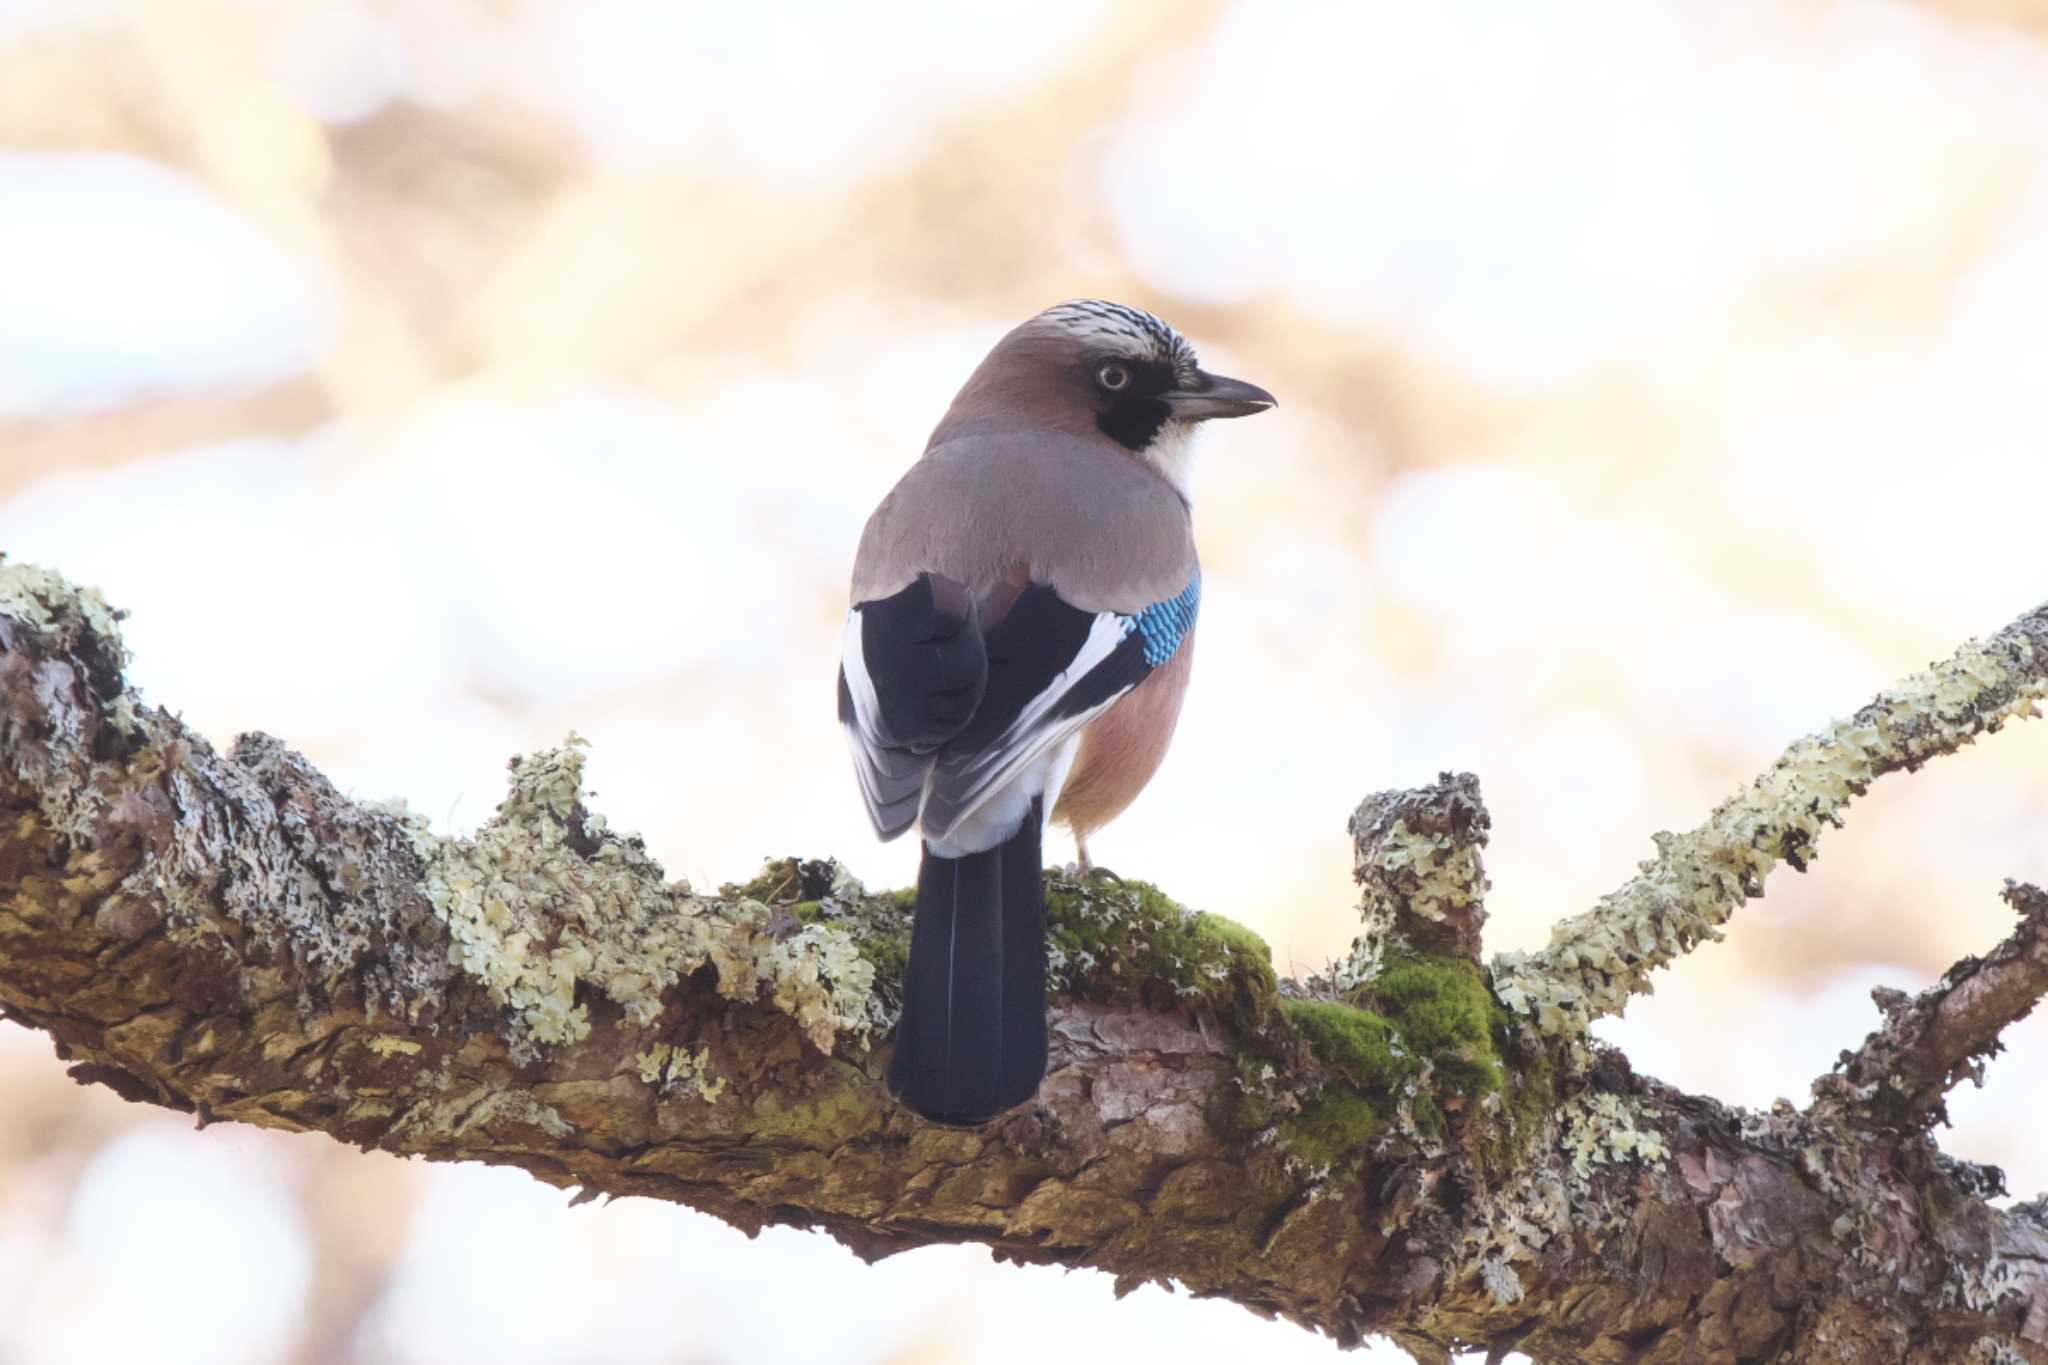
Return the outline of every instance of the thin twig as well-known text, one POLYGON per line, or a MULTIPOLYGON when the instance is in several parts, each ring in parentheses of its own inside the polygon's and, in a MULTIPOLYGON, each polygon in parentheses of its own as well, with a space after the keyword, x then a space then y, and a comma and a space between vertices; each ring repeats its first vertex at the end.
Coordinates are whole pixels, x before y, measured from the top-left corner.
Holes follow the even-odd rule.
POLYGON ((1965 1077, 1981 1083, 1984 1060, 2000 1050, 1999 1035, 2006 1027, 2028 1015, 2048 988, 2048 894, 2035 886, 2009 881, 2002 896, 2022 917, 2019 926, 1985 958, 1968 957, 1952 967, 1936 985, 1914 997, 1881 988, 1872 992, 1887 1020, 1855 1052, 1844 1052, 1834 1070, 1814 1083, 1816 1098, 1883 1128, 1926 1127, 1945 1119, 1944 1096, 1965 1077))
POLYGON ((1882 693, 1853 716, 1790 745, 1772 766, 1690 832, 1655 836, 1657 853, 1634 878, 1591 910, 1555 925, 1548 948, 1534 954, 1502 954, 1493 965, 1502 1001, 1530 1017, 1542 1032, 1581 1036, 1594 1019, 1620 1013, 1630 996, 1648 991, 1650 974, 1706 940, 1719 938, 1720 927, 1744 900, 1761 895, 1767 874, 1781 861, 1804 871, 1826 827, 1840 824, 1841 812, 1878 777, 1953 752, 2011 719, 2036 716, 2035 703, 2048 696, 2048 602, 1987 639, 1967 643, 1948 659, 1882 693))

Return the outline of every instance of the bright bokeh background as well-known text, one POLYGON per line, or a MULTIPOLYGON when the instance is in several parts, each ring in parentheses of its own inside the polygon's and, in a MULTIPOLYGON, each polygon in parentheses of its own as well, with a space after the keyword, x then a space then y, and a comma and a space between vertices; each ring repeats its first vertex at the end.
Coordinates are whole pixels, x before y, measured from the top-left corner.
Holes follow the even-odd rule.
MULTIPOLYGON (((1344 816, 1365 791, 1474 769, 1495 813, 1493 947, 1523 947, 1629 874, 1655 829, 1689 825, 1789 739, 2048 596, 2048 7, 2024 1, 1647 0, 733 5, 624 0, 0 0, 0 549, 99 585, 132 615, 133 681, 215 739, 272 730, 361 797, 402 796, 454 830, 489 816, 508 756, 584 733, 600 808, 693 883, 743 878, 770 854, 840 855, 873 884, 908 881, 913 850, 875 846, 857 804, 829 700, 846 570, 860 525, 986 346, 1015 320, 1070 295, 1120 297, 1178 322, 1214 367, 1270 386, 1282 408, 1209 433, 1197 514, 1208 578, 1198 671, 1175 751, 1152 793, 1096 843, 1100 860, 1258 928, 1286 970, 1320 966, 1352 933, 1344 816)), ((581 1207, 515 1173, 419 1165, 230 1126, 203 1131, 69 1083, 44 1039, 0 1025, 0 1362, 896 1362, 1328 1360, 1329 1343, 1227 1307, 935 1249, 867 1269, 825 1238, 782 1230, 754 1240, 664 1204, 581 1207)), ((1869 985, 1919 986, 2004 933, 2003 877, 2048 878, 2048 726, 2026 726, 1876 791, 1805 878, 1788 873, 1609 1033, 1649 1072, 1745 1104, 1792 1097, 1874 1021, 1869 985)), ((2048 1027, 2022 1025, 1985 1091, 1958 1096, 1952 1151, 2005 1164, 2021 1194, 2048 1186, 2048 1155, 2028 1102, 2048 1080, 2048 1027)))

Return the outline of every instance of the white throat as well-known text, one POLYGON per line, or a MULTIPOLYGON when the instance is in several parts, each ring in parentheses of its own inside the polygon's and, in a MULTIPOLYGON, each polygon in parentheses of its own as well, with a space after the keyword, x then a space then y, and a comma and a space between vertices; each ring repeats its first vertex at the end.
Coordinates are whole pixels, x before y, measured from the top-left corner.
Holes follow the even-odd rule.
POLYGON ((1191 503, 1195 437, 1200 423, 1169 419, 1159 429, 1152 440, 1141 453, 1141 457, 1156 468, 1173 484, 1184 500, 1191 503))

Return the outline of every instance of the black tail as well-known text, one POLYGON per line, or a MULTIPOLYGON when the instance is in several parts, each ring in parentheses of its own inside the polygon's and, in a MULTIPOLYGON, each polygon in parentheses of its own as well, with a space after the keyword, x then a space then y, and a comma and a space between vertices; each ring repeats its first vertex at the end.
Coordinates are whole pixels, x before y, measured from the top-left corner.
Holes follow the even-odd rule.
POLYGON ((937 857, 927 847, 923 855, 902 1012, 887 1080, 890 1091, 909 1108, 936 1122, 976 1126, 1035 1095, 1046 1068, 1046 940, 1039 809, 1036 802, 1018 833, 999 847, 960 858, 937 857))

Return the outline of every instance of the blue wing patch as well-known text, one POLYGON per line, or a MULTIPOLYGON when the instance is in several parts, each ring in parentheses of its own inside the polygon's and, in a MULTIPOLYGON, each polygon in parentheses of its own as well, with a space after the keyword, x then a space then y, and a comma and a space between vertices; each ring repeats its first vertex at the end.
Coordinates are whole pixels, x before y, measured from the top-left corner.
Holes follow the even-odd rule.
POLYGON ((1134 614, 1124 617, 1140 637, 1147 666, 1156 669, 1170 660, 1177 651, 1183 639, 1194 628, 1201 596, 1201 578, 1198 571, 1185 589, 1175 597, 1149 606, 1134 614))

